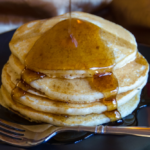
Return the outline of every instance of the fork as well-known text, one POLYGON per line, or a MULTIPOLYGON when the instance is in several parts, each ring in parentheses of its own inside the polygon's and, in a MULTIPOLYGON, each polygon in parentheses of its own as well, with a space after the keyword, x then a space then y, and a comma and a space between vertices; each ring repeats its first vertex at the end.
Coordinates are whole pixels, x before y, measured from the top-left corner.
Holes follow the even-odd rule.
POLYGON ((148 127, 127 127, 107 126, 102 125, 96 126, 82 126, 64 127, 60 127, 49 124, 35 125, 22 125, 6 121, 2 119, 0 119, 0 140, 6 143, 17 146, 25 147, 29 147, 37 145, 41 143, 46 142, 60 132, 71 131, 86 131, 91 132, 97 134, 122 134, 139 136, 150 137, 150 128, 148 127))

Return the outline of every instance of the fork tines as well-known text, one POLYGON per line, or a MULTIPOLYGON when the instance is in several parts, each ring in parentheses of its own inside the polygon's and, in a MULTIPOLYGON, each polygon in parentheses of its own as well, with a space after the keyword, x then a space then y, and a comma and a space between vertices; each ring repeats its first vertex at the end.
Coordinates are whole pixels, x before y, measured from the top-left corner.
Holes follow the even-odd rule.
POLYGON ((14 138, 20 140, 23 138, 21 137, 25 134, 23 134, 25 130, 20 127, 19 125, 9 122, 8 122, 4 120, 0 119, 0 137, 2 138, 0 138, 2 141, 7 139, 8 140, 7 138, 14 138))

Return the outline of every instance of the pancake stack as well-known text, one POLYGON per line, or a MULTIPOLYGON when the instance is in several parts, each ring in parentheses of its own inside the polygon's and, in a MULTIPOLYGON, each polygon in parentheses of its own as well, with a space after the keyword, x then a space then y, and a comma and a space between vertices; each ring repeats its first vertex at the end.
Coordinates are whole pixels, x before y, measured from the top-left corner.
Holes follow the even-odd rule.
MULTIPOLYGON (((113 121, 104 113, 108 111, 108 107, 101 102, 104 97, 104 94, 92 87, 89 81, 93 74, 87 70, 40 70, 39 73, 42 77, 31 82, 27 82, 26 86, 21 86, 22 96, 18 90, 18 96, 14 98, 12 93, 22 77, 22 72, 25 67, 25 58, 38 39, 47 31, 62 20, 68 19, 68 14, 64 14, 64 15, 45 20, 34 21, 23 25, 15 32, 9 46, 12 53, 8 61, 5 65, 2 72, 2 80, 0 104, 10 110, 31 121, 49 123, 60 126, 74 126, 78 125, 91 126, 107 123, 113 121)), ((129 32, 120 26, 96 16, 80 12, 72 12, 72 18, 76 18, 90 22, 98 26, 103 33, 102 39, 107 42, 107 47, 110 47, 113 51, 115 59, 115 65, 113 68, 113 72, 118 81, 119 87, 117 97, 117 108, 122 118, 131 113, 137 106, 140 100, 140 94, 147 81, 149 67, 147 62, 143 56, 138 51, 136 42, 134 36, 129 32)))

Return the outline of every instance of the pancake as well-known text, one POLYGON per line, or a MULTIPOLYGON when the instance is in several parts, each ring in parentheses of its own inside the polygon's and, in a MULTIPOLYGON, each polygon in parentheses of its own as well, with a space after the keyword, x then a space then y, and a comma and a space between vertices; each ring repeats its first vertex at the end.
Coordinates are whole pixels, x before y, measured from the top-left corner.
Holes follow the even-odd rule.
MULTIPOLYGON (((136 57, 137 47, 135 39, 133 35, 129 32, 120 26, 108 21, 96 16, 81 12, 72 12, 72 18, 77 18, 85 20, 90 22, 98 26, 101 30, 101 34, 102 38, 106 41, 107 45, 113 49, 115 57, 116 63, 114 69, 119 68, 134 60, 136 57)), ((45 20, 33 21, 35 22, 25 24, 22 26, 15 32, 11 41, 9 44, 11 52, 20 60, 23 65, 24 65, 24 61, 26 56, 39 37, 48 30, 54 26, 54 25, 63 20, 68 19, 68 14, 64 14, 64 15, 45 20)), ((92 72, 92 73, 87 70, 66 70, 68 71, 60 70, 38 70, 38 71, 43 73, 50 77, 63 77, 67 78, 86 77, 91 77, 94 73, 95 75, 95 71, 92 72)))
MULTIPOLYGON (((16 102, 29 107, 35 110, 45 112, 56 114, 71 115, 85 115, 93 113, 101 113, 108 110, 107 109, 107 108, 103 103, 99 102, 95 102, 82 104, 78 103, 74 104, 75 103, 66 103, 55 100, 56 101, 37 95, 28 93, 24 96, 23 96, 16 100, 16 102)), ((126 103, 138 93, 143 87, 146 83, 147 82, 147 78, 145 78, 145 81, 139 86, 133 90, 130 90, 127 92, 122 93, 117 95, 117 100, 118 106, 120 106, 126 103)), ((12 90, 14 89, 15 85, 11 80, 12 75, 9 75, 12 73, 7 73, 7 67, 9 67, 9 64, 8 64, 4 66, 3 73, 2 72, 3 85, 9 94, 11 94, 12 90)))
MULTIPOLYGON (((31 86, 39 91, 40 91, 45 94, 48 98, 65 102, 76 103, 88 103, 96 101, 102 98, 103 98, 103 94, 90 85, 90 78, 72 79, 65 79, 51 78, 47 78, 41 79, 31 82, 31 86)), ((141 59, 145 62, 146 65, 141 64, 135 60, 129 63, 123 67, 119 69, 114 70, 114 73, 117 79, 119 84, 119 88, 118 93, 123 93, 138 87, 139 86, 147 79, 147 76, 149 68, 148 64, 142 55, 139 54, 141 59)), ((10 56, 9 63, 11 65, 8 65, 7 69, 12 79, 15 85, 18 78, 20 78, 19 75, 16 75, 17 72, 20 73, 23 67, 19 61, 18 59, 16 62, 11 60, 15 59, 15 57, 16 56, 10 56), (16 73, 13 72, 14 68, 16 73)), ((31 89, 30 92, 32 93, 31 89)))
MULTIPOLYGON (((44 113, 40 111, 36 111, 30 108, 14 102, 11 98, 10 94, 6 91, 4 87, 2 85, 1 89, 2 95, 2 99, 0 99, 0 101, 1 105, 10 110, 13 111, 19 115, 31 121, 39 122, 43 122, 50 123, 54 125, 63 126, 72 126, 81 125, 88 126, 92 126, 105 123, 110 122, 110 119, 103 114, 93 114, 87 115, 73 116, 69 116, 57 115, 48 113, 44 113)), ((120 112, 122 117, 124 117, 130 114, 137 106, 140 100, 140 92, 134 96, 128 103, 124 103, 126 104, 119 107, 118 108, 119 112, 120 112)))

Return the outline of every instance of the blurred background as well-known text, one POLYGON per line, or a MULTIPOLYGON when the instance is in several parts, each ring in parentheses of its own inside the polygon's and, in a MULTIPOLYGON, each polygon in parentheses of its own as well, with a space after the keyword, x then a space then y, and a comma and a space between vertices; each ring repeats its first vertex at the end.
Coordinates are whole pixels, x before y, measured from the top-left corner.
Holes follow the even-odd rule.
MULTIPOLYGON (((132 32, 135 36, 138 42, 143 44, 150 45, 150 0, 72 0, 72 11, 81 11, 86 12, 97 15, 121 25, 132 32)), ((65 13, 69 11, 69 0, 0 0, 0 33, 2 33, 15 29, 21 25, 25 23, 33 20, 49 18, 65 13)))

